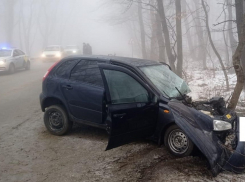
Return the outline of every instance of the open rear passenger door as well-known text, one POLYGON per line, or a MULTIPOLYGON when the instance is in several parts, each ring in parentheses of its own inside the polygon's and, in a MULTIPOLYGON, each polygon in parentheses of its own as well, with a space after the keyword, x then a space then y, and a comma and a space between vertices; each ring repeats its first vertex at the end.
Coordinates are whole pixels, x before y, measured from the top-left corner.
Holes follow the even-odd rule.
POLYGON ((107 117, 106 122, 107 130, 110 135, 108 145, 106 149, 107 150, 132 142, 139 138, 144 137, 150 136, 154 133, 157 121, 158 109, 158 105, 156 97, 148 86, 136 75, 127 69, 125 68, 112 65, 104 64, 99 64, 105 87, 106 91, 107 103, 106 107, 107 117))

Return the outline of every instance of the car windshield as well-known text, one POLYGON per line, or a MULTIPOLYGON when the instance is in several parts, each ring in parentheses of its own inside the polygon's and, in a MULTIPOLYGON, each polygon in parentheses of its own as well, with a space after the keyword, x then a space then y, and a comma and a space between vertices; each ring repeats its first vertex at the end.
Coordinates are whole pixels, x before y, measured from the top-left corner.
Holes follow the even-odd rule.
POLYGON ((164 96, 171 97, 179 97, 180 95, 181 94, 177 91, 179 90, 182 94, 186 94, 190 92, 192 92, 191 91, 186 82, 169 69, 166 65, 155 65, 151 66, 146 66, 140 67, 141 70, 161 92, 164 96), (178 89, 178 90, 176 89, 177 87, 178 89))
POLYGON ((60 49, 60 47, 58 46, 49 46, 51 47, 47 47, 46 46, 45 51, 59 51, 60 49))
POLYGON ((66 49, 77 49, 77 46, 66 46, 65 50, 66 49))
POLYGON ((0 57, 6 57, 11 56, 12 52, 12 50, 0 50, 0 57))

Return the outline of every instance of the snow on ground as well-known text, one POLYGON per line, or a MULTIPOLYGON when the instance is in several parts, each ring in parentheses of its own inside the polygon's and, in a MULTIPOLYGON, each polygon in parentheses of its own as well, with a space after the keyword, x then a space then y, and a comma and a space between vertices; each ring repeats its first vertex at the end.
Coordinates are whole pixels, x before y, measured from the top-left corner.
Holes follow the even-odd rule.
MULTIPOLYGON (((208 69, 204 70, 201 63, 197 61, 190 61, 190 62, 184 65, 184 78, 188 84, 192 91, 189 95, 191 96, 193 100, 202 100, 209 99, 215 96, 220 96, 224 97, 225 101, 229 100, 230 99, 234 89, 236 82, 236 77, 235 73, 229 73, 233 71, 229 70, 228 73, 228 77, 230 89, 227 92, 225 78, 222 70, 218 68, 213 69, 211 65, 208 65, 208 69)), ((239 102, 237 108, 237 112, 242 113, 244 116, 245 112, 245 92, 243 91, 240 97, 239 102)))

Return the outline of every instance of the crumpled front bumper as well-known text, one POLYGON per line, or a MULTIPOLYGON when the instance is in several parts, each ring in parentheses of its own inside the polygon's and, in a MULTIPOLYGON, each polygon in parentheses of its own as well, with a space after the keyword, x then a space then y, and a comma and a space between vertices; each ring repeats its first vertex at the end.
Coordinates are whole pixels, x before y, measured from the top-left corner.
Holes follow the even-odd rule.
POLYGON ((180 102, 176 101, 170 101, 168 104, 173 115, 175 120, 175 123, 181 128, 197 147, 204 155, 209 162, 209 166, 213 176, 217 176, 221 171, 229 171, 237 173, 242 173, 245 169, 245 142, 239 142, 239 122, 237 118, 235 131, 237 144, 236 145, 235 150, 231 150, 223 144, 217 135, 213 130, 213 119, 210 117, 200 112, 195 109, 186 106, 180 102))
POLYGON ((245 142, 239 142, 239 122, 238 120, 237 125, 236 131, 237 141, 238 141, 236 149, 233 151, 229 158, 226 162, 222 169, 225 170, 230 171, 236 173, 243 173, 245 170, 245 142))

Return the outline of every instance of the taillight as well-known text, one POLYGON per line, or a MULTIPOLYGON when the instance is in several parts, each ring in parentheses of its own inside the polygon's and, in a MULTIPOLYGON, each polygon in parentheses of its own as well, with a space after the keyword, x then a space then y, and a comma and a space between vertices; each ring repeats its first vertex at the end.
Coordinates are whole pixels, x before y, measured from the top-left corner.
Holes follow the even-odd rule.
POLYGON ((45 80, 53 68, 57 65, 59 61, 58 61, 54 63, 47 71, 44 75, 43 78, 43 82, 45 80))

